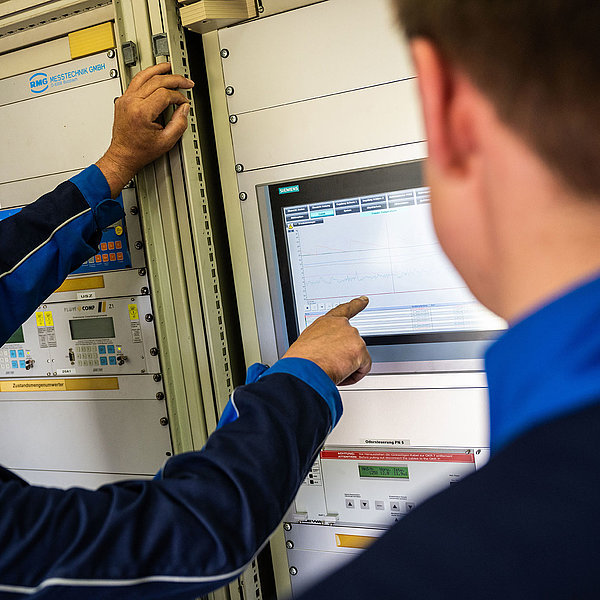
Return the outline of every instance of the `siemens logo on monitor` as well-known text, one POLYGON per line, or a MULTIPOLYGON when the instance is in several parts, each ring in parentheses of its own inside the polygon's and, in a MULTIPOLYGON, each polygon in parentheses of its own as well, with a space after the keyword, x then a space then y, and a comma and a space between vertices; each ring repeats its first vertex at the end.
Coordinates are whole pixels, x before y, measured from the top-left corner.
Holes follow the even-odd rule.
POLYGON ((278 189, 280 195, 285 194, 296 192, 299 192, 299 185, 296 185, 292 186, 282 187, 278 189))
POLYGON ((33 75, 29 78, 30 89, 32 93, 41 93, 47 90, 49 86, 47 73, 42 72, 38 72, 33 75))

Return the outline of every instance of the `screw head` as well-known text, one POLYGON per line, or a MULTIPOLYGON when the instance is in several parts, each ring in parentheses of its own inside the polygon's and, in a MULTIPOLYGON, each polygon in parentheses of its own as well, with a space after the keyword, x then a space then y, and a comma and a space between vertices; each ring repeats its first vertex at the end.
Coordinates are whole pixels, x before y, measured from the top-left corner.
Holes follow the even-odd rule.
POLYGON ((138 270, 138 275, 141 276, 145 276, 146 274, 146 268, 141 268, 139 269, 138 270))
POLYGON ((292 549, 294 548, 294 544, 293 541, 289 540, 287 541, 286 542, 286 548, 288 549, 292 549))
POLYGON ((142 287, 140 291, 141 295, 148 295, 149 293, 149 288, 145 286, 143 287, 142 287))
POLYGON ((235 91, 233 87, 231 86, 227 86, 225 89, 225 91, 226 95, 231 96, 233 95, 235 91))
POLYGON ((137 205, 135 205, 130 208, 130 214, 132 215, 136 215, 139 213, 139 209, 137 205))
POLYGON ((248 197, 247 193, 245 192, 240 192, 239 197, 240 201, 246 201, 248 197))
POLYGON ((152 322, 154 319, 153 315, 149 313, 145 315, 145 321, 148 322, 152 322))
POLYGON ((143 248, 143 243, 140 241, 136 241, 134 245, 135 249, 140 250, 144 249, 143 248))
POLYGON ((119 74, 117 69, 111 69, 109 74, 111 78, 117 78, 119 74))
POLYGON ((285 522, 283 526, 284 530, 287 531, 291 531, 292 527, 292 526, 289 522, 285 522))
POLYGON ((229 50, 225 48, 222 48, 220 52, 220 56, 223 58, 228 58, 230 54, 229 50))
POLYGON ((244 166, 241 164, 239 163, 235 165, 235 171, 238 173, 242 173, 244 170, 244 166))
POLYGON ((265 10, 263 5, 260 5, 258 8, 258 12, 261 13, 265 11, 263 10, 265 10))
POLYGON ((289 571, 290 575, 294 576, 297 575, 298 571, 298 569, 294 566, 293 566, 289 568, 289 571))
POLYGON ((157 373, 153 375, 153 380, 156 382, 160 382, 162 379, 162 375, 159 373, 157 373))
POLYGON ((160 401, 164 400, 165 396, 163 392, 157 392, 156 395, 156 399, 160 401))
POLYGON ((158 356, 159 353, 158 348, 154 347, 150 348, 150 355, 153 356, 158 356))
POLYGON ((111 49, 107 51, 107 57, 110 59, 114 58, 116 53, 114 49, 111 49))
POLYGON ((167 417, 162 417, 161 416, 160 421, 161 426, 167 426, 169 423, 169 421, 167 417))
POLYGON ((237 115, 234 114, 229 116, 229 122, 232 124, 234 124, 238 122, 238 118, 237 115))

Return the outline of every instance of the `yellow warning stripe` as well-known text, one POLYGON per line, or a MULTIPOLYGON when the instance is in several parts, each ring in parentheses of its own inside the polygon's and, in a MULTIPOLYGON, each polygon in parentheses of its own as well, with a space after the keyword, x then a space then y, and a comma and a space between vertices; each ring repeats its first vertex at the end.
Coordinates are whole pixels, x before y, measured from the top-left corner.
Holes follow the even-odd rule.
POLYGON ((105 286, 104 278, 101 274, 96 276, 91 276, 74 278, 65 280, 61 286, 55 292, 65 292, 87 290, 104 288, 105 286))
POLYGON ((350 548, 354 548, 363 549, 368 547, 378 539, 378 538, 371 536, 354 535, 344 534, 335 534, 336 542, 336 547, 350 548))

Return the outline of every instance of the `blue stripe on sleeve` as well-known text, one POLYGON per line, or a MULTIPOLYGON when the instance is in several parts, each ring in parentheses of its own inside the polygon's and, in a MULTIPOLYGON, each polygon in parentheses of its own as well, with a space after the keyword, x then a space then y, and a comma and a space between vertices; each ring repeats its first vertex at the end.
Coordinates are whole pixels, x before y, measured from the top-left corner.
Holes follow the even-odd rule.
POLYGON ((296 377, 314 389, 326 402, 331 412, 332 420, 332 427, 335 427, 341 417, 343 410, 341 399, 338 389, 328 375, 315 363, 307 359, 291 357, 281 359, 263 373, 258 379, 276 373, 286 373, 296 377))

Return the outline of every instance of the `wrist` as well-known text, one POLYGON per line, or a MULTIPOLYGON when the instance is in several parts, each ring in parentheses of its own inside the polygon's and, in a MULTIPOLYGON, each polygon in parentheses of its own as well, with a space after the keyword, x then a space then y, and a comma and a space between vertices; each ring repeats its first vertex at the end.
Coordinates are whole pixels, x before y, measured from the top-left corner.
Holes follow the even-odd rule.
POLYGON ((137 171, 136 169, 127 165, 126 161, 120 159, 112 153, 110 148, 95 164, 102 172, 110 188, 112 199, 116 198, 125 186, 134 176, 137 171))

